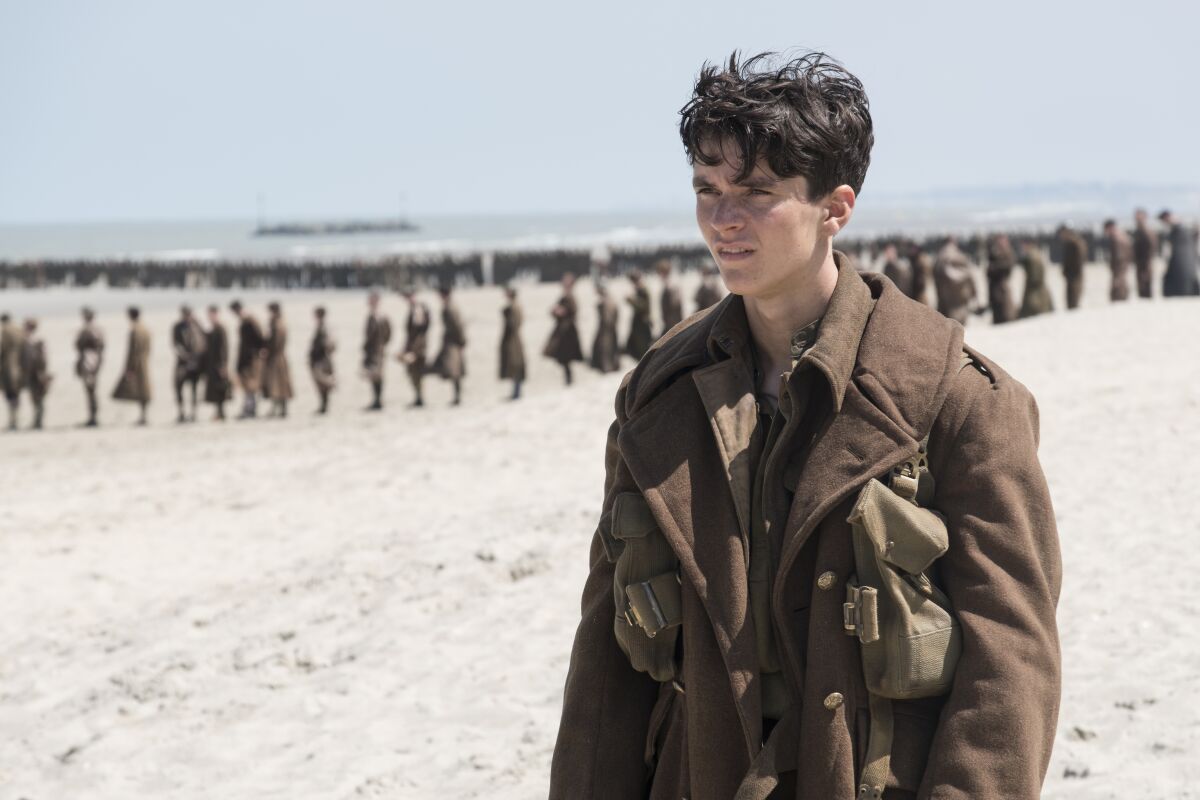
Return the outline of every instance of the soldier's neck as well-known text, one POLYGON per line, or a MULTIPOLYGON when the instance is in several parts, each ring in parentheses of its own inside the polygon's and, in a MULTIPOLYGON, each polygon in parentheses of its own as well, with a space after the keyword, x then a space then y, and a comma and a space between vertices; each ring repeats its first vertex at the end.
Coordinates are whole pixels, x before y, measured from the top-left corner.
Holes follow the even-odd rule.
POLYGON ((795 280, 767 295, 756 297, 745 297, 744 302, 749 330, 760 360, 764 379, 772 381, 792 367, 791 345, 793 334, 822 317, 831 299, 838 276, 837 266, 830 249, 825 258, 815 266, 798 271, 795 280))

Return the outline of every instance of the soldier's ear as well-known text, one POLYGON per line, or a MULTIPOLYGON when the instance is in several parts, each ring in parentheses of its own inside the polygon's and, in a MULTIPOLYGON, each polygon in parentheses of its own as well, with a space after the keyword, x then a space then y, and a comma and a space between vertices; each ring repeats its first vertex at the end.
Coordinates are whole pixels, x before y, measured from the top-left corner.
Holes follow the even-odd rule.
POLYGON ((856 193, 849 185, 840 185, 827 195, 823 200, 824 216, 821 227, 825 235, 832 237, 845 228, 852 216, 856 200, 856 193))

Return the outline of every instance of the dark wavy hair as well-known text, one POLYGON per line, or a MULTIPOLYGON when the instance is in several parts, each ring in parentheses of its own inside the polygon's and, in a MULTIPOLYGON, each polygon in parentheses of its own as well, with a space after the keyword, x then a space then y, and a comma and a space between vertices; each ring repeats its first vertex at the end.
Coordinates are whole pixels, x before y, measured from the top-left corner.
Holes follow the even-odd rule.
POLYGON ((718 165, 722 160, 722 147, 733 144, 742 158, 737 181, 746 181, 761 159, 781 178, 804 176, 808 182, 810 198, 822 197, 843 183, 860 192, 869 165, 874 136, 868 100, 861 82, 828 55, 815 51, 773 67, 777 53, 761 53, 743 61, 736 50, 723 67, 706 62, 696 81, 691 99, 681 110, 680 132, 690 164, 718 165))

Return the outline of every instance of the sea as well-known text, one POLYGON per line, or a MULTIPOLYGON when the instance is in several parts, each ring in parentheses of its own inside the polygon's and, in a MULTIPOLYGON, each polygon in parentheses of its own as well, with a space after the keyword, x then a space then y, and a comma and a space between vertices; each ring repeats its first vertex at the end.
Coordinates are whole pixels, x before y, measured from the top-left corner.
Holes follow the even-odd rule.
MULTIPOLYGON (((701 239, 690 207, 665 210, 511 215, 415 215, 410 219, 419 229, 409 232, 330 235, 255 236, 255 219, 78 222, 22 224, 0 222, 0 261, 16 262, 47 259, 190 261, 241 260, 251 261, 377 259, 393 255, 570 249, 587 249, 600 256, 606 248, 700 243, 701 239)), ((1134 207, 1145 206, 1152 214, 1164 206, 1194 217, 1200 214, 1200 190, 1190 187, 1119 184, 1063 184, 1059 185, 940 190, 903 195, 863 195, 846 235, 964 233, 982 230, 1045 230, 1063 223, 1095 228, 1109 215, 1130 224, 1134 207)), ((348 221, 333 215, 325 220, 266 220, 271 223, 348 221)))

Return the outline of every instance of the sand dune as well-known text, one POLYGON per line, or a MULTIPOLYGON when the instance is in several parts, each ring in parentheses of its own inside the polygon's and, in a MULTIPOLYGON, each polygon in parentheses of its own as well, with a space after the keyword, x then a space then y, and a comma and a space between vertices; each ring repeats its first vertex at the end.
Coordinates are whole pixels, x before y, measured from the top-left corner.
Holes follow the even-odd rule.
MULTIPOLYGON (((429 409, 409 412, 399 364, 390 367, 387 412, 363 415, 368 388, 355 374, 364 297, 350 293, 284 294, 297 396, 289 420, 175 426, 166 335, 183 295, 171 292, 62 291, 0 294, 9 311, 41 313, 57 378, 47 415, 50 431, 1 436, 0 608, 0 798, 530 798, 544 796, 565 671, 600 493, 603 442, 619 377, 588 374, 565 390, 556 367, 537 356, 548 330, 553 287, 524 288, 532 375, 526 400, 508 404, 496 375, 499 290, 463 292, 470 337, 466 406, 450 410, 448 388, 432 380, 429 409), (76 430, 84 399, 70 369, 74 311, 84 301, 99 307, 110 343, 101 388, 110 393, 125 347, 118 309, 134 300, 142 304, 155 338, 152 427, 133 430, 134 409, 105 404, 100 431, 76 430), (342 383, 329 418, 310 417, 315 401, 302 361, 310 330, 308 308, 326 304, 341 346, 337 365, 342 383)), ((1066 570, 1060 614, 1065 670, 1064 702, 1047 798, 1191 797, 1200 774, 1200 643, 1193 630, 1200 608, 1200 501, 1193 485, 1200 464, 1200 364, 1185 344, 1200 340, 1200 301, 1105 305, 1103 283, 1092 279, 1086 309, 1000 327, 972 326, 968 338, 1029 386, 1041 403, 1043 459, 1058 513, 1066 570)), ((590 292, 582 286, 583 329, 590 332, 595 317, 590 292)), ((242 299, 260 309, 269 297, 243 291, 242 299)), ((231 294, 186 295, 195 306, 231 294)), ((389 297, 386 309, 397 323, 401 303, 389 297)))

